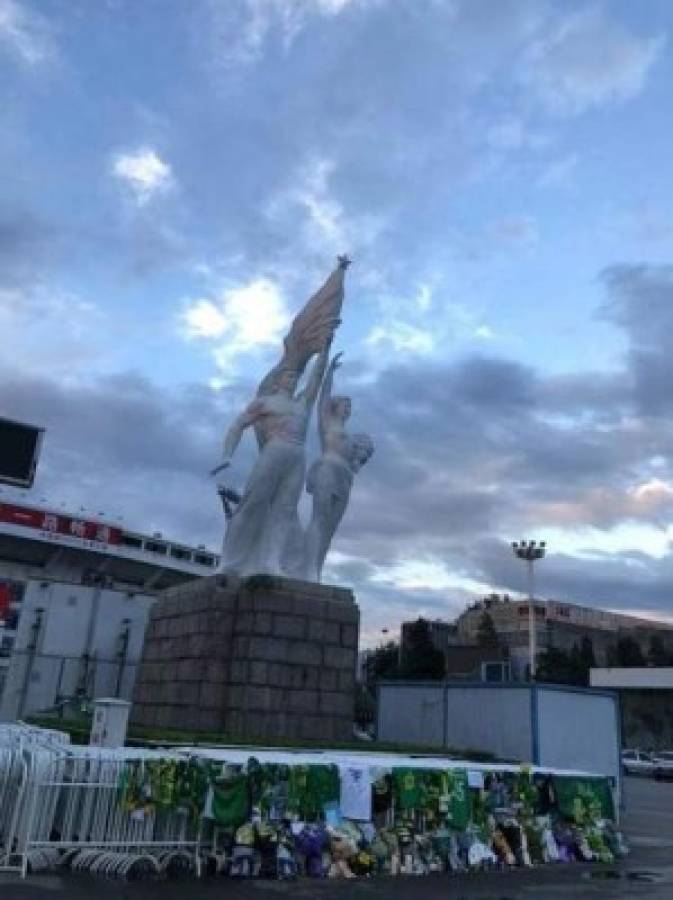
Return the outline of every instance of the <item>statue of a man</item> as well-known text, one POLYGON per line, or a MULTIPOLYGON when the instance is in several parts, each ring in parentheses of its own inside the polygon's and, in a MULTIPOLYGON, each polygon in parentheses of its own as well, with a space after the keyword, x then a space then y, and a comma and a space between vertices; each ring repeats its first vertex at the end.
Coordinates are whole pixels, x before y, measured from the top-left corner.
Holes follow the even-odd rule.
POLYGON ((374 450, 373 442, 367 434, 351 434, 346 431, 345 425, 351 413, 351 401, 348 397, 332 395, 333 376, 340 363, 341 352, 332 359, 323 381, 318 408, 319 432, 322 454, 309 469, 306 487, 313 499, 311 520, 308 527, 305 540, 305 565, 306 577, 311 580, 320 581, 323 564, 332 539, 347 507, 354 475, 369 460, 374 450))
POLYGON ((229 521, 223 548, 223 569, 246 575, 258 573, 282 574, 281 562, 288 537, 295 521, 297 504, 303 487, 305 474, 305 441, 308 424, 328 360, 329 340, 313 363, 305 388, 295 395, 298 373, 289 366, 276 368, 273 379, 263 382, 265 392, 258 395, 234 422, 224 439, 224 461, 214 472, 227 467, 245 429, 252 426, 256 432, 260 451, 240 501, 229 521))

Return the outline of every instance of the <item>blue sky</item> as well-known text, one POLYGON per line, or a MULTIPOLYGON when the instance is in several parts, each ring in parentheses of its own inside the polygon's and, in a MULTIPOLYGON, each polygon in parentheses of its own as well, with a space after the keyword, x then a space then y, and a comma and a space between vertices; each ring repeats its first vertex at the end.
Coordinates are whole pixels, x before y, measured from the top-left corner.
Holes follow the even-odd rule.
MULTIPOLYGON (((475 593, 522 588, 522 576, 507 547, 513 536, 549 537, 552 551, 541 570, 541 594, 613 608, 668 615, 673 587, 670 392, 673 292, 673 132, 670 119, 673 11, 668 0, 593 2, 526 0, 44 0, 0 0, 0 413, 47 424, 48 434, 35 494, 120 515, 128 525, 218 546, 223 523, 206 472, 218 455, 222 431, 276 355, 287 323, 345 250, 354 256, 337 348, 345 351, 339 389, 353 394, 355 428, 372 432, 378 451, 360 477, 327 574, 353 586, 361 600, 367 638, 411 614, 450 617, 475 593)), ((252 442, 245 442, 233 476, 242 482, 252 461, 252 442)))

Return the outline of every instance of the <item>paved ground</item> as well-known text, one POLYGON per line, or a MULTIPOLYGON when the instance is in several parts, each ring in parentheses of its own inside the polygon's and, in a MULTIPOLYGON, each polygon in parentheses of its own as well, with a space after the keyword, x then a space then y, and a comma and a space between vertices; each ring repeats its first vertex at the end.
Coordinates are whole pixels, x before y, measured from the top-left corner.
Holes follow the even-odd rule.
POLYGON ((420 877, 383 878, 359 881, 237 882, 218 880, 196 883, 192 881, 152 884, 125 884, 88 877, 35 876, 24 882, 12 876, 0 876, 0 897, 5 900, 124 900, 218 900, 222 897, 232 900, 365 900, 507 900, 577 900, 639 898, 646 900, 670 900, 673 895, 673 783, 661 783, 630 777, 626 782, 627 812, 622 823, 633 851, 628 858, 615 866, 563 865, 507 872, 457 876, 443 875, 420 877))

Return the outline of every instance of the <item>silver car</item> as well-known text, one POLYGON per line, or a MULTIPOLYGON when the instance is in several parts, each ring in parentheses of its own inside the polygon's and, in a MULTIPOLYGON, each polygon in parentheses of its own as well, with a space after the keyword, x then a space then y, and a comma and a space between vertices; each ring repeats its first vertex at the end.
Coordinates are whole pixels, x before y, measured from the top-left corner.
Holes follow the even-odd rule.
POLYGON ((653 775, 655 766, 652 754, 639 750, 623 750, 621 757, 623 770, 625 774, 634 775, 653 775))
POLYGON ((653 776, 658 780, 673 778, 673 751, 658 751, 653 754, 653 776))

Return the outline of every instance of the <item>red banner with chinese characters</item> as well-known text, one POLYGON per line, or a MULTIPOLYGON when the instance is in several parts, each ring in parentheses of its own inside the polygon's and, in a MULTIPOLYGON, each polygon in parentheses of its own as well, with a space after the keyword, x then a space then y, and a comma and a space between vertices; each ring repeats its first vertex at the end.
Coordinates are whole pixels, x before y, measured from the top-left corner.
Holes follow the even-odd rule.
POLYGON ((12 598, 9 584, 0 581, 0 620, 4 621, 7 617, 7 614, 9 610, 9 606, 12 598))
POLYGON ((120 544, 121 529, 104 524, 27 507, 4 503, 0 503, 0 522, 27 527, 56 534, 107 544, 120 544))

